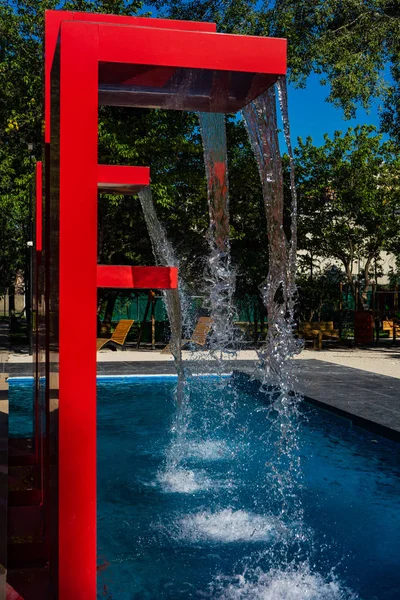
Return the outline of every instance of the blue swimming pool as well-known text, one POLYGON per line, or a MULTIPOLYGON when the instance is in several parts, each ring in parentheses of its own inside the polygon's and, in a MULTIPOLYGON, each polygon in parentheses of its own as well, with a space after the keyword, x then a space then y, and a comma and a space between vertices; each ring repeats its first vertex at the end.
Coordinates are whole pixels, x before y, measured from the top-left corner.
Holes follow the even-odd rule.
MULTIPOLYGON (((198 379, 191 384, 188 423, 183 452, 178 463, 167 459, 176 454, 177 437, 170 428, 174 413, 174 380, 118 378, 98 380, 98 553, 99 559, 98 598, 119 600, 191 599, 334 600, 398 600, 400 595, 400 449, 398 445, 359 428, 352 428, 351 423, 305 405, 301 408, 301 423, 297 455, 302 461, 292 498, 282 500, 272 487, 279 477, 271 463, 278 436, 265 411, 268 397, 232 380, 223 385, 212 379, 198 379), (283 510, 286 500, 294 506, 296 510, 283 510)), ((11 403, 29 390, 29 384, 15 381, 10 384, 11 403)))
POLYGON ((9 410, 9 435, 12 437, 25 437, 30 438, 33 434, 33 414, 34 392, 33 382, 32 378, 9 378, 9 397, 10 401, 9 410))

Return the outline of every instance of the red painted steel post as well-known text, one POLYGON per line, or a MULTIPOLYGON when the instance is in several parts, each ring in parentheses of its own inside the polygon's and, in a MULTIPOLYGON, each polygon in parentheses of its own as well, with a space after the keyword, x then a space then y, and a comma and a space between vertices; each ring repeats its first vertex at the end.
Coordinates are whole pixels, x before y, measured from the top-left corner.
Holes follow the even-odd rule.
MULTIPOLYGON (((97 249, 98 89, 97 26, 81 23, 63 22, 61 26, 60 45, 60 168, 59 193, 60 215, 59 251, 59 516, 59 600, 90 600, 96 598, 96 379, 97 249), (85 311, 84 336, 79 336, 79 341, 73 333, 74 307, 77 296, 85 311)), ((53 147, 53 125, 51 145, 53 147)))
POLYGON ((42 252, 42 197, 43 191, 42 186, 43 170, 41 161, 36 162, 36 191, 35 198, 36 196, 35 213, 35 244, 36 252, 42 252))
POLYGON ((34 316, 32 325, 35 336, 34 343, 35 381, 34 404, 34 438, 36 463, 39 464, 40 452, 40 444, 42 437, 39 406, 39 299, 40 289, 39 282, 41 266, 42 244, 42 179, 43 175, 42 166, 42 161, 36 162, 35 181, 35 242, 34 265, 34 283, 33 314, 34 316))

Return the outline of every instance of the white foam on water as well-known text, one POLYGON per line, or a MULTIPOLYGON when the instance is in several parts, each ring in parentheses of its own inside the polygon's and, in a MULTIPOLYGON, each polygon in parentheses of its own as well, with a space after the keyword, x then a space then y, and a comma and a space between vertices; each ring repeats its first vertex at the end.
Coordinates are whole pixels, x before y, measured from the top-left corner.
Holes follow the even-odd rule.
POLYGON ((172 468, 158 473, 157 480, 162 487, 164 492, 183 493, 188 494, 211 489, 215 486, 211 480, 201 471, 194 471, 181 468, 172 468))
POLYGON ((215 461, 223 459, 231 458, 235 455, 229 448, 226 442, 222 440, 214 440, 210 439, 197 442, 193 441, 188 443, 187 452, 187 456, 191 458, 204 460, 215 461))
POLYGON ((186 516, 178 523, 181 538, 187 539, 193 541, 210 541, 227 543, 242 542, 251 542, 268 541, 274 534, 277 530, 277 520, 272 517, 262 516, 241 510, 226 509, 215 513, 206 511, 186 516))
MULTIPOLYGON (((230 583, 223 590, 219 587, 220 594, 216 596, 219 600, 358 600, 358 596, 340 584, 335 578, 325 579, 318 573, 314 574, 310 572, 309 567, 285 571, 273 570, 267 573, 260 573, 255 579, 250 581, 243 575, 238 575, 235 580, 230 579, 230 583)), ((223 578, 219 578, 220 585, 223 578)))

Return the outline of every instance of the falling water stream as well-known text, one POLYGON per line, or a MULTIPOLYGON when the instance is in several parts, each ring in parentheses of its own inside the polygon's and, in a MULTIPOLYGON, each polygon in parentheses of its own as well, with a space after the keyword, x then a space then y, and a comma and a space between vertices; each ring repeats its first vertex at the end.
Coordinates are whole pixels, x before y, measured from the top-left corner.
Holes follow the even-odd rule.
POLYGON ((232 350, 233 334, 233 295, 235 287, 235 275, 231 264, 230 249, 229 198, 226 131, 225 126, 225 115, 218 113, 207 113, 199 112, 199 118, 203 144, 206 173, 210 224, 208 234, 208 241, 210 249, 208 260, 207 278, 210 313, 213 323, 210 344, 211 351, 218 354, 221 363, 222 352, 232 350))
POLYGON ((279 146, 275 86, 271 86, 268 90, 245 107, 242 112, 261 178, 269 249, 269 267, 266 281, 260 288, 268 316, 268 330, 265 349, 260 352, 263 375, 263 390, 270 395, 267 411, 270 438, 274 437, 273 452, 267 463, 270 470, 269 493, 274 496, 280 508, 279 516, 283 521, 296 523, 297 534, 291 542, 274 548, 277 564, 289 565, 291 559, 296 558, 296 563, 306 564, 312 545, 312 535, 306 530, 301 499, 302 473, 300 462, 299 433, 300 422, 299 397, 294 391, 295 376, 291 359, 301 349, 293 334, 295 301, 296 297, 297 207, 293 154, 291 145, 288 112, 286 79, 281 77, 276 84, 290 164, 291 204, 290 211, 291 223, 289 240, 284 229, 284 196, 282 162, 279 146))
MULTIPOLYGON (((216 512, 210 512, 220 492, 206 474, 193 468, 193 450, 204 452, 206 448, 223 452, 223 437, 225 430, 237 427, 236 416, 240 414, 240 393, 231 386, 220 385, 216 382, 205 385, 198 380, 186 382, 182 359, 182 294, 175 290, 166 292, 166 304, 171 327, 171 347, 178 373, 178 417, 174 419, 171 439, 163 468, 159 473, 158 481, 166 492, 195 494, 201 490, 210 495, 208 509, 188 516, 182 522, 187 527, 203 526, 214 533, 228 527, 233 537, 248 520, 255 524, 249 539, 260 539, 266 518, 270 520, 278 535, 263 548, 243 559, 241 576, 226 575, 210 584, 211 598, 319 599, 317 588, 323 591, 323 598, 331 598, 331 589, 318 573, 313 573, 312 557, 315 550, 312 532, 306 528, 301 498, 302 472, 300 461, 299 432, 300 425, 299 396, 293 392, 295 379, 291 359, 300 349, 293 335, 294 311, 296 298, 297 202, 288 115, 286 80, 282 78, 243 109, 243 115, 260 174, 267 225, 269 256, 268 275, 260 290, 268 315, 268 331, 264 348, 259 352, 262 380, 261 390, 265 393, 266 401, 257 411, 264 411, 266 416, 265 431, 259 439, 265 446, 265 476, 257 483, 271 512, 257 514, 258 500, 254 495, 254 513, 247 513, 238 507, 234 467, 225 467, 224 502, 216 512), (276 102, 277 90, 289 158, 291 191, 290 230, 287 235, 284 229, 284 195, 282 161, 279 147, 276 102), (191 399, 202 396, 201 412, 196 415, 196 427, 192 424, 191 399), (268 595, 276 582, 290 595, 268 595), (211 416, 217 414, 221 424, 216 427, 211 416)), ((208 291, 210 315, 213 322, 210 349, 214 362, 213 368, 222 382, 223 354, 235 347, 233 330, 235 274, 231 264, 229 230, 229 198, 225 117, 215 113, 199 113, 206 171, 210 224, 208 233, 209 253, 205 277, 208 291)), ((170 266, 179 264, 156 214, 149 188, 139 194, 157 263, 170 266)), ((242 424, 239 443, 246 446, 246 423, 242 424)))
POLYGON ((266 342, 266 352, 264 357, 265 377, 269 384, 281 385, 283 373, 290 355, 290 345, 292 341, 292 323, 288 314, 292 301, 291 269, 289 263, 290 243, 287 239, 283 226, 284 204, 282 163, 279 148, 276 106, 275 86, 271 86, 265 93, 257 98, 243 109, 243 114, 260 175, 266 216, 269 251, 269 262, 267 279, 261 287, 262 297, 268 313, 268 332, 266 342))
MULTIPOLYGON (((177 404, 179 408, 179 412, 183 409, 184 399, 184 394, 185 374, 182 357, 182 304, 181 297, 184 293, 182 287, 177 289, 165 290, 165 302, 171 330, 170 348, 175 361, 178 376, 177 395, 177 404)), ((154 255, 158 264, 164 266, 178 266, 178 262, 173 248, 167 237, 165 230, 158 219, 154 204, 150 187, 147 187, 138 193, 152 245, 154 255)))
POLYGON ((291 200, 290 213, 291 217, 290 240, 290 244, 288 260, 289 283, 288 288, 288 306, 290 317, 293 323, 294 317, 294 308, 297 291, 295 282, 297 265, 297 221, 298 211, 297 194, 295 180, 295 170, 293 150, 291 142, 290 125, 288 110, 288 100, 286 76, 280 76, 276 83, 285 139, 289 158, 290 172, 290 180, 291 200))

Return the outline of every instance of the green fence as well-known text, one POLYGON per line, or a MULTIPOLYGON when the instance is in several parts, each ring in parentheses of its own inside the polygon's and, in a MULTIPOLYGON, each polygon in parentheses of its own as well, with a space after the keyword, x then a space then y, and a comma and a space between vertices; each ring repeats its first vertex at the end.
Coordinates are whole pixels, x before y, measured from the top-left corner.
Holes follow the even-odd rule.
MULTIPOLYGON (((112 320, 115 322, 124 319, 133 319, 137 324, 143 321, 148 299, 148 293, 138 294, 134 299, 118 298, 114 308, 112 320)), ((237 321, 253 323, 255 317, 259 321, 259 303, 256 297, 247 296, 237 301, 236 306, 237 321)), ((159 294, 155 300, 155 318, 156 322, 165 322, 168 320, 163 297, 159 294)), ((194 315, 199 315, 203 310, 204 298, 199 296, 191 296, 192 311, 194 315)), ((150 321, 150 309, 146 319, 150 321)))

